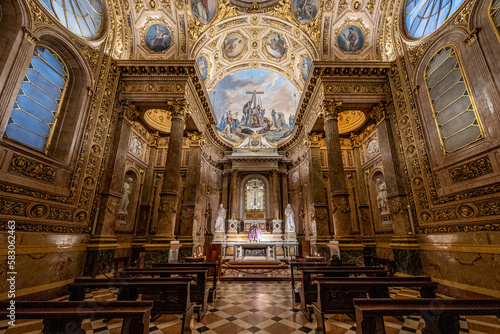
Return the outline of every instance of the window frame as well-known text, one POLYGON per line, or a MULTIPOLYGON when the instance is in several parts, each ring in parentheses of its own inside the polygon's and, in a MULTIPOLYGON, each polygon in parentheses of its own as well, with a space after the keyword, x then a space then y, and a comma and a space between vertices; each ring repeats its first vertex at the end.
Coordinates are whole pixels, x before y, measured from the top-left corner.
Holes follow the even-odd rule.
MULTIPOLYGON (((46 143, 44 148, 40 149, 18 140, 10 137, 5 133, 8 127, 8 120, 7 121, 7 125, 3 134, 3 138, 13 141, 31 149, 41 152, 46 155, 48 154, 51 146, 51 142, 58 124, 58 121, 60 117, 62 107, 66 102, 66 94, 68 90, 69 85, 72 79, 69 69, 63 58, 59 54, 58 52, 51 47, 43 43, 37 43, 33 50, 33 55, 29 63, 22 81, 24 82, 24 77, 26 77, 29 70, 29 67, 32 63, 35 51, 39 48, 45 48, 53 52, 60 60, 64 66, 66 71, 66 78, 59 102, 52 121, 52 125, 50 128, 50 132, 47 138, 46 143)), ((14 106, 17 102, 20 95, 20 93, 18 93, 11 109, 11 112, 8 117, 9 120, 14 110, 14 106)), ((22 83, 21 85, 20 91, 22 88, 22 83)))

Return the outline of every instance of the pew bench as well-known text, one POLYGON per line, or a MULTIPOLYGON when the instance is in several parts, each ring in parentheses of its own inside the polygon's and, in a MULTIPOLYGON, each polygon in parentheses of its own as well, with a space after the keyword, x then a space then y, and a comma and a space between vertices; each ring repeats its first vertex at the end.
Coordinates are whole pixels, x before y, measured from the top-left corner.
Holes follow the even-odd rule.
POLYGON ((411 315, 422 316, 426 324, 421 333, 432 334, 459 334, 460 329, 459 316, 472 315, 487 315, 500 316, 500 300, 496 299, 417 299, 413 300, 393 299, 387 299, 354 299, 354 304, 356 316, 356 324, 357 334, 381 334, 386 333, 384 325, 383 316, 406 316, 411 315))
POLYGON ((220 266, 219 262, 209 262, 205 263, 164 263, 152 264, 152 269, 159 268, 191 268, 195 269, 208 268, 208 276, 213 275, 213 282, 211 287, 209 291, 208 302, 212 303, 216 298, 217 282, 218 284, 220 266))
POLYGON ((302 268, 302 284, 299 290, 300 300, 300 309, 306 318, 310 321, 312 321, 313 308, 311 306, 312 303, 316 302, 318 294, 317 287, 313 282, 317 277, 340 278, 348 278, 352 275, 353 276, 370 275, 378 277, 386 277, 388 273, 384 268, 379 267, 367 269, 363 267, 353 267, 346 269, 338 269, 338 267, 329 267, 325 268, 316 269, 310 268, 302 268))
POLYGON ((307 262, 301 261, 303 262, 290 262, 289 264, 291 271, 291 278, 292 298, 293 302, 300 302, 300 299, 299 288, 295 286, 295 271, 296 269, 305 268, 323 268, 328 266, 330 262, 307 262))
POLYGON ((395 277, 383 277, 379 278, 363 277, 355 278, 319 278, 316 280, 317 290, 317 300, 313 305, 314 313, 317 324, 317 328, 316 333, 321 334, 325 333, 325 314, 354 314, 354 299, 357 298, 388 298, 389 296, 389 287, 403 287, 420 288, 420 293, 422 298, 436 298, 437 283, 431 281, 431 277, 405 277, 401 278, 395 277))
POLYGON ((125 277, 129 276, 142 277, 147 276, 164 278, 165 277, 170 277, 173 275, 188 276, 194 279, 194 284, 191 285, 190 290, 190 294, 191 302, 196 302, 195 311, 198 315, 197 320, 200 322, 208 310, 208 304, 209 288, 207 284, 207 269, 194 268, 141 268, 139 269, 123 269, 120 276, 125 277))
MULTIPOLYGON (((15 312, 16 319, 43 319, 43 334, 54 334, 67 333, 75 334, 86 333, 81 327, 82 320, 88 318, 92 319, 107 318, 123 318, 121 334, 149 334, 150 313, 154 303, 150 301, 134 302, 122 301, 80 302, 82 301, 59 302, 29 301, 17 301, 15 304, 15 312)), ((0 315, 4 318, 9 314, 7 309, 11 302, 0 302, 0 315)))
POLYGON ((143 300, 153 300, 153 306, 150 315, 155 316, 163 314, 178 314, 182 315, 182 321, 181 334, 188 334, 192 333, 190 326, 194 307, 190 301, 190 292, 191 278, 186 278, 121 278, 103 279, 77 278, 74 283, 68 285, 69 297, 69 301, 83 301, 85 297, 85 289, 102 289, 119 288, 117 300, 135 301, 141 293, 143 300))

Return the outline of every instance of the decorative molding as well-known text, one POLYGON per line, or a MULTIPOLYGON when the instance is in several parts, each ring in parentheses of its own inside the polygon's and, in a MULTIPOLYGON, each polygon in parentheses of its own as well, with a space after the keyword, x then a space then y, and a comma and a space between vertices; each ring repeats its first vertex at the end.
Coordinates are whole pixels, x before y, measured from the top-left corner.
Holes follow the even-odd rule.
POLYGON ((28 177, 43 181, 53 183, 55 179, 57 169, 48 165, 43 164, 20 156, 14 155, 8 170, 10 172, 17 173, 22 175, 28 177))
POLYGON ((464 181, 479 177, 494 172, 489 158, 490 157, 486 156, 479 159, 470 162, 466 164, 449 170, 450 175, 453 182, 455 183, 464 181))

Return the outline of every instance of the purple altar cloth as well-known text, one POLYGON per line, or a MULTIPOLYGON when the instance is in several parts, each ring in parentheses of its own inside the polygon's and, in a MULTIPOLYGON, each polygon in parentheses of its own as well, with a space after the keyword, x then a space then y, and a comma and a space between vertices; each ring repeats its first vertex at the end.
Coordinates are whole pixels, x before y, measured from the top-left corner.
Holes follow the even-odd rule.
POLYGON ((248 235, 248 239, 253 240, 260 240, 261 238, 262 237, 260 228, 256 225, 252 225, 249 230, 248 235))

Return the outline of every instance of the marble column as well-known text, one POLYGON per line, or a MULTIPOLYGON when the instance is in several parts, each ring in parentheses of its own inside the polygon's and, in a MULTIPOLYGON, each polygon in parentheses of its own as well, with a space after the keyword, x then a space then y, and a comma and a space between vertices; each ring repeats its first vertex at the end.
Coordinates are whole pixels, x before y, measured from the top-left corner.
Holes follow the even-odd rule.
POLYGON ((155 180, 154 169, 157 152, 158 142, 160 137, 158 132, 153 133, 149 144, 149 162, 145 172, 142 193, 140 200, 138 219, 136 226, 134 241, 133 240, 132 261, 138 256, 140 252, 144 250, 144 243, 146 245, 149 228, 152 218, 152 214, 154 199, 154 186, 155 180))
POLYGON ((363 246, 352 233, 352 224, 350 215, 349 196, 345 179, 345 173, 343 164, 338 125, 338 116, 341 111, 342 102, 331 100, 325 100, 323 106, 322 114, 324 122, 329 172, 330 192, 329 196, 331 201, 331 215, 333 226, 333 231, 335 235, 334 240, 337 241, 340 249, 341 259, 343 263, 351 263, 359 265, 363 265, 363 257, 362 252, 363 246))
POLYGON ((311 221, 316 219, 316 237, 311 238, 311 243, 312 253, 318 253, 327 255, 328 258, 330 253, 328 245, 331 240, 331 234, 330 225, 328 217, 328 207, 324 189, 320 147, 322 135, 318 133, 313 133, 309 135, 308 145, 309 143, 309 185, 311 204, 311 221))
POLYGON ((238 197, 239 189, 239 171, 235 169, 234 168, 231 172, 230 191, 230 197, 231 201, 230 210, 230 215, 228 215, 228 217, 235 218, 244 218, 242 217, 238 217, 240 216, 239 211, 239 195, 238 197))
POLYGON ((184 188, 183 203, 181 204, 180 231, 178 238, 182 246, 179 253, 179 260, 181 260, 187 256, 192 256, 194 251, 195 251, 193 241, 193 222, 195 217, 199 221, 199 215, 195 215, 195 211, 196 199, 199 188, 201 176, 200 170, 201 162, 201 146, 203 143, 203 138, 200 132, 188 132, 189 142, 189 155, 188 168, 186 178, 186 184, 184 188))
POLYGON ((99 207, 94 233, 87 246, 87 257, 84 271, 84 275, 91 275, 95 262, 99 258, 103 266, 109 266, 111 269, 111 261, 114 257, 114 250, 118 247, 117 243, 117 239, 114 233, 118 207, 123 191, 125 171, 131 128, 131 121, 137 117, 138 113, 136 107, 127 101, 122 101, 120 106, 117 107, 121 109, 117 122, 117 125, 109 147, 107 163, 105 167, 104 177, 101 188, 99 207))
POLYGON ((361 158, 361 152, 360 148, 361 144, 357 136, 352 136, 351 140, 353 147, 354 164, 356 169, 355 173, 357 189, 356 194, 357 198, 356 198, 359 222, 361 228, 362 242, 365 247, 364 250, 365 264, 369 265, 371 259, 376 257, 374 232, 374 228, 371 216, 368 190, 362 167, 361 158))
POLYGON ((168 251, 171 250, 170 243, 175 241, 174 230, 179 208, 181 177, 182 147, 185 121, 188 113, 185 99, 178 99, 167 102, 167 109, 171 115, 171 127, 164 176, 160 194, 156 234, 153 239, 152 244, 146 245, 146 263, 163 262, 168 262, 168 251))
POLYGON ((228 208, 229 198, 229 171, 225 170, 227 169, 225 167, 222 172, 222 190, 221 197, 222 195, 221 202, 226 209, 228 208))
POLYGON ((419 246, 415 235, 412 234, 411 229, 408 210, 408 201, 404 184, 404 178, 399 161, 398 151, 391 124, 386 111, 387 105, 381 102, 373 108, 370 116, 378 121, 377 130, 382 162, 383 163, 387 194, 387 200, 393 224, 394 235, 391 240, 391 248, 393 249, 396 266, 398 271, 413 275, 417 275, 422 274, 422 266, 419 251, 419 246))
POLYGON ((273 219, 280 218, 280 210, 281 197, 280 190, 280 182, 279 173, 277 169, 274 169, 272 173, 272 178, 273 192, 274 196, 273 196, 271 201, 273 208, 273 219))
MULTIPOLYGON (((282 199, 281 216, 280 216, 283 221, 284 217, 285 219, 284 212, 289 201, 288 198, 288 172, 285 170, 281 172, 281 187, 282 199)), ((282 224, 282 227, 284 230, 283 225, 285 224, 282 224)))

